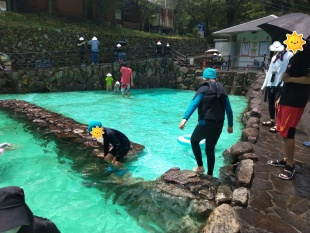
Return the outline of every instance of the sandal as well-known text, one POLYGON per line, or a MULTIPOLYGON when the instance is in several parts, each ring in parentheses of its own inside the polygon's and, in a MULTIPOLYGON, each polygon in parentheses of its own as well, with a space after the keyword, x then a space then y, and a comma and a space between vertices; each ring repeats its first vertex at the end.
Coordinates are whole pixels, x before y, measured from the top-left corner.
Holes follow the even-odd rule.
POLYGON ((272 127, 268 130, 271 132, 278 132, 277 127, 276 125, 272 127))
POLYGON ((295 165, 292 166, 294 167, 292 167, 288 165, 286 165, 283 171, 279 174, 279 178, 286 180, 292 179, 296 171, 295 169, 295 165))
POLYGON ((309 147, 310 147, 310 141, 307 141, 303 142, 303 145, 309 147))
POLYGON ((275 124, 275 122, 271 120, 267 121, 266 121, 261 124, 264 126, 274 126, 275 124))
POLYGON ((268 165, 278 167, 284 167, 286 166, 286 162, 283 158, 282 160, 269 160, 267 163, 268 165))

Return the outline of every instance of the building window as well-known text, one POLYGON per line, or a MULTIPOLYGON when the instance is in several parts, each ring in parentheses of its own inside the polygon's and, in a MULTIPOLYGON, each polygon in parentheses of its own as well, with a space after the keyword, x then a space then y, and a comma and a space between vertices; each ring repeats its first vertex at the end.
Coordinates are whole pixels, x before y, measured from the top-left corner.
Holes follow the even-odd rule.
POLYGON ((264 56, 264 55, 269 53, 269 41, 260 41, 259 43, 259 47, 258 56, 264 56))
POLYGON ((121 20, 121 10, 115 10, 115 19, 117 20, 121 20))
POLYGON ((249 56, 250 48, 250 42, 242 42, 241 45, 240 52, 240 56, 249 56))

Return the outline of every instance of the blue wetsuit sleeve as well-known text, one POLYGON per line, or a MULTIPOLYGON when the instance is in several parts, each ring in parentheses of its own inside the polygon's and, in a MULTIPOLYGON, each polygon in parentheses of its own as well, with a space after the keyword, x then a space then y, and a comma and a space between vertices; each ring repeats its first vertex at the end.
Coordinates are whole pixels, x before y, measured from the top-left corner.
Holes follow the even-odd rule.
POLYGON ((9 147, 11 145, 9 143, 5 142, 0 144, 0 148, 9 147))
POLYGON ((191 102, 189 106, 184 115, 183 119, 184 119, 188 120, 196 109, 201 101, 203 97, 203 94, 199 94, 198 96, 197 94, 191 102))
POLYGON ((228 120, 228 125, 229 127, 233 127, 233 114, 230 102, 228 97, 227 96, 225 106, 225 110, 228 120))

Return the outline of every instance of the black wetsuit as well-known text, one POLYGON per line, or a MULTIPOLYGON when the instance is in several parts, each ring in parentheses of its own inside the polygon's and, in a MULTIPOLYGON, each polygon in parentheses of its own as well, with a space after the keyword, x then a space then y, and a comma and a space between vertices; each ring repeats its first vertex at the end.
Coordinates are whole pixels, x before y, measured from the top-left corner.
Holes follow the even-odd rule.
POLYGON ((106 155, 109 153, 116 157, 116 161, 120 162, 120 161, 128 152, 130 148, 130 142, 128 138, 121 132, 117 130, 110 128, 105 127, 103 136, 104 142, 104 154, 106 155), (109 152, 110 144, 113 146, 113 149, 109 152))

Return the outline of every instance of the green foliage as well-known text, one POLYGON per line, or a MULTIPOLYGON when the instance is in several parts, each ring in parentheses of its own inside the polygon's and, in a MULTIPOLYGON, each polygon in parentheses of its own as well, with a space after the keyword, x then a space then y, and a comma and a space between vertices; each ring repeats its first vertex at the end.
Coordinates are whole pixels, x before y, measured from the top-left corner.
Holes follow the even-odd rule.
POLYGON ((241 6, 241 10, 239 11, 237 16, 238 20, 236 20, 237 23, 241 23, 245 21, 249 21, 253 20, 266 16, 266 11, 264 7, 261 3, 256 0, 252 0, 247 2, 241 6))

